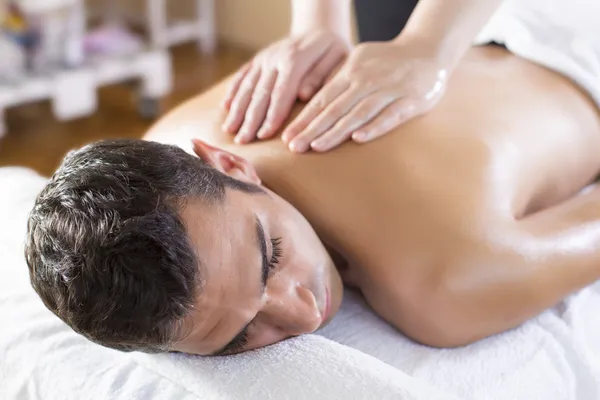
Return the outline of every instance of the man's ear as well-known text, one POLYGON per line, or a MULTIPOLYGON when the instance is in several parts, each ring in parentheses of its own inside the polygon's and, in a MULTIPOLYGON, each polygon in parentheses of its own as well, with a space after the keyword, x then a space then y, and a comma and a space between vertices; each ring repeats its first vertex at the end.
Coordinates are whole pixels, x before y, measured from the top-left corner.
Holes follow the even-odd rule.
POLYGON ((200 158, 207 164, 225 174, 237 179, 256 184, 262 184, 253 165, 247 160, 242 157, 231 153, 223 149, 215 147, 199 139, 192 139, 192 147, 196 155, 200 158))

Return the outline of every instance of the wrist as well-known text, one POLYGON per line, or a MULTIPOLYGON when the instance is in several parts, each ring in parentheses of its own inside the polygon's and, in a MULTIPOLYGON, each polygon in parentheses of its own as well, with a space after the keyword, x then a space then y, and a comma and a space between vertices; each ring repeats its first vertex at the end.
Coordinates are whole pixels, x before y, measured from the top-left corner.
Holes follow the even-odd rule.
POLYGON ((311 24, 294 25, 290 28, 289 35, 292 36, 299 36, 313 33, 318 32, 328 32, 335 35, 339 37, 345 41, 352 42, 352 32, 348 29, 344 29, 335 25, 319 23, 309 23, 311 24))
POLYGON ((417 32, 403 32, 390 42, 392 45, 405 48, 410 48, 410 53, 420 58, 425 58, 431 60, 440 66, 440 68, 449 71, 453 69, 466 50, 461 49, 459 45, 446 42, 442 40, 438 40, 430 35, 417 32))
POLYGON ((411 43, 420 46, 433 57, 449 69, 453 69, 468 50, 474 38, 489 20, 503 0, 423 0, 418 3, 401 34, 396 38, 397 42, 411 43))
POLYGON ((292 21, 289 34, 293 36, 307 34, 316 31, 325 31, 334 33, 342 39, 348 42, 352 41, 350 0, 292 0, 292 21))

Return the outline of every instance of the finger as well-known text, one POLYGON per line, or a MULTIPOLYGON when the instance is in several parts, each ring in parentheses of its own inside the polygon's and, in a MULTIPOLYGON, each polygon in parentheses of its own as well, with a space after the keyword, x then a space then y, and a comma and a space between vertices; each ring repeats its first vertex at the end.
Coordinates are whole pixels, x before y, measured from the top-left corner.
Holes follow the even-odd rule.
POLYGON ((265 121, 263 125, 257 134, 257 138, 264 139, 272 137, 282 125, 289 115, 296 100, 300 81, 310 69, 315 60, 322 59, 327 50, 327 45, 319 41, 311 41, 302 45, 300 50, 305 54, 299 59, 295 59, 292 54, 281 57, 281 61, 278 66, 278 74, 265 121))
POLYGON ((242 66, 232 78, 229 84, 228 88, 221 105, 227 110, 229 110, 231 106, 231 103, 235 96, 237 92, 242 81, 246 75, 250 68, 252 63, 250 62, 242 66))
POLYGON ((260 75, 260 69, 255 67, 250 70, 243 79, 235 96, 231 103, 231 106, 226 120, 223 126, 224 130, 230 133, 236 133, 239 129, 244 119, 245 114, 253 92, 260 75))
POLYGON ((333 80, 328 84, 324 86, 322 90, 313 98, 299 114, 288 126, 282 134, 282 140, 287 143, 288 143, 301 132, 306 129, 317 116, 328 107, 329 104, 349 88, 349 83, 346 79, 338 78, 333 80))
POLYGON ((343 58, 345 54, 342 48, 335 46, 328 50, 313 68, 313 69, 309 71, 300 84, 299 96, 301 100, 306 101, 310 99, 321 87, 334 68, 343 58))
POLYGON ((336 99, 322 112, 300 133, 293 139, 289 143, 290 150, 297 152, 304 152, 310 147, 310 143, 332 128, 341 119, 360 101, 365 94, 362 93, 364 89, 353 89, 351 88, 342 94, 336 99))
POLYGON ((422 113, 421 109, 416 102, 408 98, 403 98, 392 103, 373 119, 351 135, 353 140, 358 143, 362 143, 370 141, 382 136, 394 128, 404 123, 422 113))
POLYGON ((277 75, 275 70, 263 71, 254 89, 250 103, 247 109, 243 124, 238 134, 235 139, 236 143, 247 143, 254 139, 256 132, 264 120, 268 109, 272 91, 274 86, 277 75))
POLYGON ((295 102, 299 83, 298 77, 294 76, 292 72, 288 70, 286 71, 281 71, 278 75, 271 95, 271 99, 264 123, 257 134, 257 138, 264 139, 272 137, 281 126, 286 118, 288 117, 295 102))
POLYGON ((397 98, 392 93, 376 92, 363 99, 358 103, 330 129, 315 140, 310 143, 312 149, 319 152, 327 151, 339 145, 350 137, 354 131, 362 127, 374 118, 397 98))

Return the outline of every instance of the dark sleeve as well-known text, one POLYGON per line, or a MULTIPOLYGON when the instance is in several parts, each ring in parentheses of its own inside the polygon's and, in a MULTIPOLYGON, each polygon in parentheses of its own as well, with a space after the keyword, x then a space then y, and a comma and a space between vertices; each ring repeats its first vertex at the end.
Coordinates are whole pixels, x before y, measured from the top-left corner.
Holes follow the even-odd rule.
POLYGON ((418 2, 418 0, 354 0, 358 28, 359 38, 360 42, 371 41, 384 41, 391 40, 399 34, 406 24, 413 10, 418 2))

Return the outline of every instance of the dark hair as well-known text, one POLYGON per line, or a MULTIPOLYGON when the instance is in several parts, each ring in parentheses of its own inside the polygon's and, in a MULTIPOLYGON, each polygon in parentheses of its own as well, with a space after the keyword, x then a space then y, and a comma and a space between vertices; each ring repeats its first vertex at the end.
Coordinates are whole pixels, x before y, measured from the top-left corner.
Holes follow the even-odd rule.
POLYGON ((260 192, 261 188, 229 177, 175 146, 140 140, 121 139, 96 142, 68 154, 63 163, 38 196, 29 217, 25 254, 33 287, 47 307, 76 331, 96 343, 118 350, 154 352, 165 351, 181 334, 181 322, 188 312, 200 290, 199 265, 179 213, 187 198, 198 197, 213 202, 223 200, 226 186, 248 192, 260 192))

